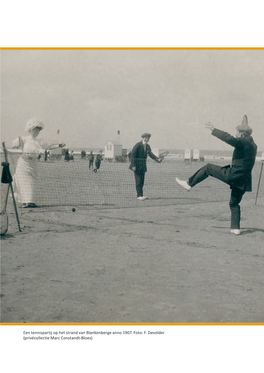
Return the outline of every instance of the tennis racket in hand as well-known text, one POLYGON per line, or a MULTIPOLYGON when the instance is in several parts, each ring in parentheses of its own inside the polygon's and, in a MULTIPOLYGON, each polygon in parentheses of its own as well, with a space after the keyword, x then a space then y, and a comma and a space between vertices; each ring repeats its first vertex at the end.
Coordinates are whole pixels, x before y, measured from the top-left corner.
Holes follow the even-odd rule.
POLYGON ((159 157, 160 163, 164 160, 164 159, 169 153, 169 151, 164 151, 160 153, 159 157))

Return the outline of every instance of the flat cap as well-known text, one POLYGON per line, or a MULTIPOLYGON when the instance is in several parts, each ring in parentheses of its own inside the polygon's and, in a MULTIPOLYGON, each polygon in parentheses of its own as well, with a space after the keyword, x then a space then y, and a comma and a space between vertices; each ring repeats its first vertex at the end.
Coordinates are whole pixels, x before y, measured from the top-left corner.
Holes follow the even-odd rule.
POLYGON ((150 139, 151 135, 150 133, 143 133, 141 136, 142 138, 147 137, 149 137, 150 139))
POLYGON ((240 132, 247 133, 245 134, 251 135, 253 131, 249 125, 248 124, 248 119, 246 115, 245 114, 242 120, 242 123, 235 128, 240 132))

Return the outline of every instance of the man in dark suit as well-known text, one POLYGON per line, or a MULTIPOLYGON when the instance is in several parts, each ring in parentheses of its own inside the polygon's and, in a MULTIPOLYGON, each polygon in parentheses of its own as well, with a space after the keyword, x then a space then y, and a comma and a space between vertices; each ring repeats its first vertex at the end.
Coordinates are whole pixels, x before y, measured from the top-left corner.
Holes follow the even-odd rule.
POLYGON ((197 184, 201 182, 209 176, 217 178, 230 186, 231 192, 231 197, 229 203, 231 214, 231 233, 239 235, 240 233, 240 207, 239 205, 245 192, 249 192, 252 191, 252 178, 251 173, 254 165, 257 152, 257 147, 252 137, 251 138, 252 130, 248 124, 247 116, 245 115, 242 120, 242 124, 236 127, 237 131, 236 138, 227 133, 215 128, 209 121, 205 126, 213 132, 211 134, 235 148, 233 153, 231 166, 229 165, 223 167, 209 163, 200 169, 186 181, 176 178, 177 183, 188 191, 197 184))
POLYGON ((143 133, 141 137, 142 137, 142 141, 138 142, 133 148, 131 154, 131 162, 129 168, 131 170, 134 172, 135 180, 137 195, 137 199, 141 201, 145 200, 147 198, 143 194, 143 189, 145 178, 145 174, 147 170, 146 160, 148 155, 154 160, 159 163, 162 161, 152 153, 150 145, 148 144, 151 134, 147 133, 143 133))
POLYGON ((103 159, 102 150, 99 150, 99 152, 96 156, 95 161, 95 167, 93 171, 96 173, 97 171, 100 167, 101 163, 103 159))
POLYGON ((89 165, 89 169, 93 169, 94 156, 93 151, 90 151, 89 156, 88 154, 89 165))

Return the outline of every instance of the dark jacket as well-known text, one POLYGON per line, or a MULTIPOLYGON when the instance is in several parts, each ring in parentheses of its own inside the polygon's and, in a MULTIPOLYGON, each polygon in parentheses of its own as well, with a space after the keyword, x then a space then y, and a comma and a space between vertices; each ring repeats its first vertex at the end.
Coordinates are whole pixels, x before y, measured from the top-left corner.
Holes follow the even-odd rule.
POLYGON ((233 153, 231 166, 225 166, 225 168, 230 168, 227 170, 231 188, 236 187, 245 191, 252 191, 252 179, 251 172, 255 163, 255 160, 257 152, 257 146, 251 136, 236 138, 227 133, 217 129, 214 129, 211 134, 235 148, 233 153))
POLYGON ((104 157, 100 154, 97 154, 95 160, 95 165, 99 165, 98 164, 100 165, 103 158, 104 157))
POLYGON ((153 160, 158 161, 159 158, 154 155, 151 151, 151 148, 149 144, 146 144, 146 152, 145 152, 143 143, 144 142, 140 141, 133 148, 131 154, 131 162, 129 168, 132 171, 132 167, 136 167, 136 171, 134 171, 138 174, 147 172, 147 166, 146 164, 147 156, 151 157, 153 160))
POLYGON ((94 159, 94 154, 89 153, 87 157, 88 159, 89 160, 93 161, 94 159))

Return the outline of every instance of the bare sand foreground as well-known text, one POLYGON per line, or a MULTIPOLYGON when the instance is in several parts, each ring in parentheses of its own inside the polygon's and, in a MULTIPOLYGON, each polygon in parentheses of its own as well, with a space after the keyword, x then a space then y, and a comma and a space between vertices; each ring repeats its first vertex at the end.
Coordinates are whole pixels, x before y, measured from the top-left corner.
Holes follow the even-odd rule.
POLYGON ((255 206, 254 199, 245 197, 241 205, 242 209, 241 236, 230 235, 230 215, 228 202, 187 203, 182 205, 91 210, 61 211, 48 211, 28 210, 23 216, 22 232, 18 232, 14 213, 9 214, 9 232, 2 238, 1 253, 1 323, 264 323, 264 229, 263 222, 264 200, 262 195, 255 206))

